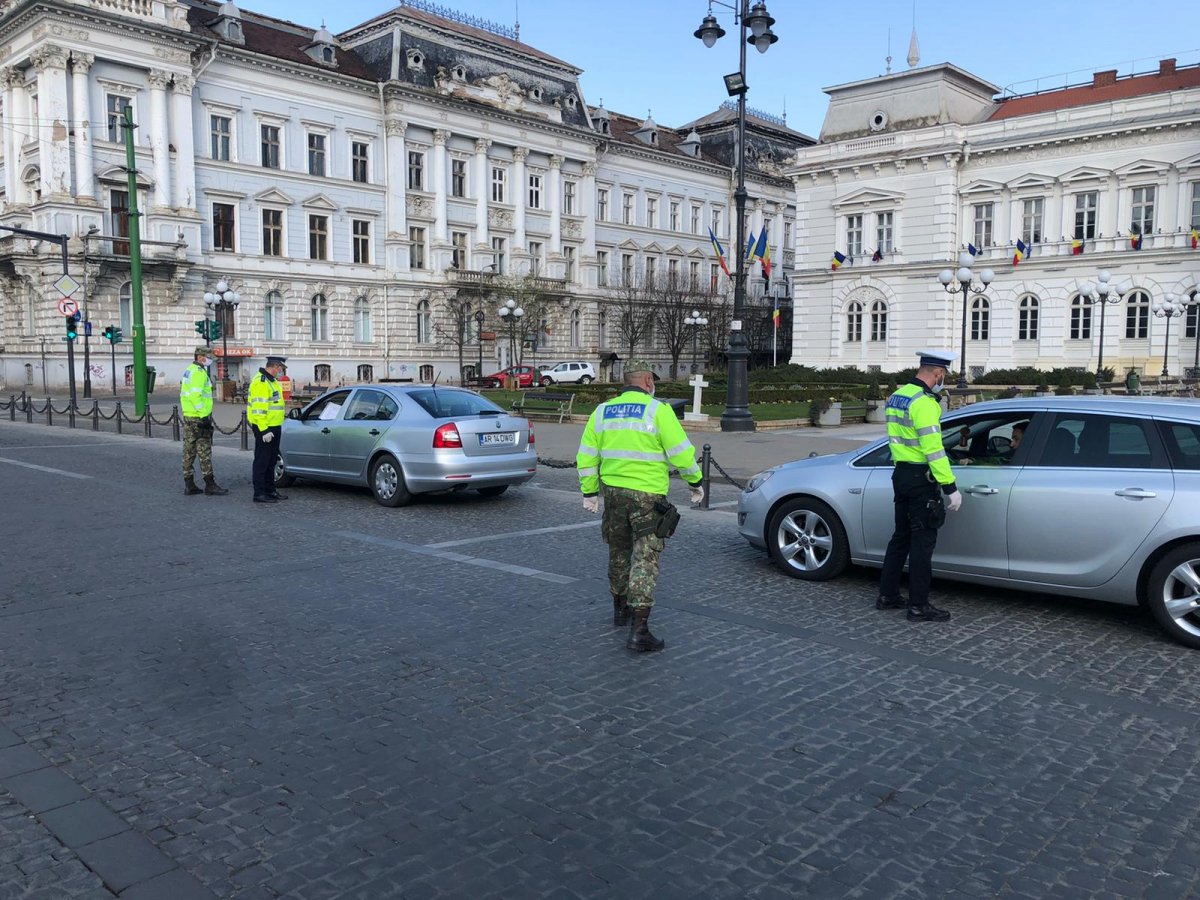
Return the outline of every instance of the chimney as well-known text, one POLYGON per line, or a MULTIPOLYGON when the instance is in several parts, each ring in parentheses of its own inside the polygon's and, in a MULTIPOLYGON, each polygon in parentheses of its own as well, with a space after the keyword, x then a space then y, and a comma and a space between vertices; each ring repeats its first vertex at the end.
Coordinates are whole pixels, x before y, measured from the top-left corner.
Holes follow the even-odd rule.
POLYGON ((1167 76, 1176 74, 1176 59, 1173 58, 1169 59, 1160 60, 1158 75, 1161 76, 1167 76))
POLYGON ((1111 69, 1094 73, 1093 82, 1093 87, 1100 87, 1114 85, 1117 79, 1117 69, 1111 69))

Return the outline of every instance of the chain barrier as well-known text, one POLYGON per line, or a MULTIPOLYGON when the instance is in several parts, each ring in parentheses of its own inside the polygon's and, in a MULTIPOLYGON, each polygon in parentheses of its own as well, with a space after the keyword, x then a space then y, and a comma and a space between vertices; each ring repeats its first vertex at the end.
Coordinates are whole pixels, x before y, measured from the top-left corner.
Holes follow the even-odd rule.
POLYGON ((735 487, 740 491, 744 491, 745 488, 743 484, 727 473, 710 453, 710 461, 713 467, 715 467, 724 479, 730 484, 735 487))
POLYGON ((577 464, 573 461, 567 462, 554 460, 538 457, 537 461, 539 465, 543 465, 549 468, 562 469, 575 469, 577 464))

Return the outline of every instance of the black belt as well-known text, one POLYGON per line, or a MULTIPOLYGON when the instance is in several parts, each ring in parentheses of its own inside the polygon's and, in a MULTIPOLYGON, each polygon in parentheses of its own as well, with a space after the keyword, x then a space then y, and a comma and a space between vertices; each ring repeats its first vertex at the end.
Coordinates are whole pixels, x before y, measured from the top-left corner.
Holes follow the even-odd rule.
POLYGON ((928 463, 916 463, 904 461, 893 463, 897 467, 904 466, 908 466, 924 468, 928 468, 928 463))

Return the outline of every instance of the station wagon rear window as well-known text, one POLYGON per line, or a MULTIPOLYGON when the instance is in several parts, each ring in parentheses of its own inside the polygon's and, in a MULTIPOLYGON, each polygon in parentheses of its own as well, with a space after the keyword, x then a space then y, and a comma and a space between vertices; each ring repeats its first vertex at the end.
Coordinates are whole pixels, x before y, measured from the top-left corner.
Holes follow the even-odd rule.
POLYGON ((430 389, 408 392, 408 396, 434 418, 450 418, 497 414, 504 414, 502 410, 489 400, 475 393, 450 389, 430 389))

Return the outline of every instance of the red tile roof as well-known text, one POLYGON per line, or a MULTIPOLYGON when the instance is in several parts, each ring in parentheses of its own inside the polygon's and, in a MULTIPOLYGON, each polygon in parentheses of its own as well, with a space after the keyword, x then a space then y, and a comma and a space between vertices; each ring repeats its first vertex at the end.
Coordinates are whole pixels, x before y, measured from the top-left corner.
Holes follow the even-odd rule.
POLYGON ((1090 84, 1000 100, 990 119, 997 120, 1125 99, 1187 88, 1200 87, 1200 64, 1176 69, 1173 60, 1163 60, 1159 72, 1115 78, 1115 71, 1098 72, 1090 84))

